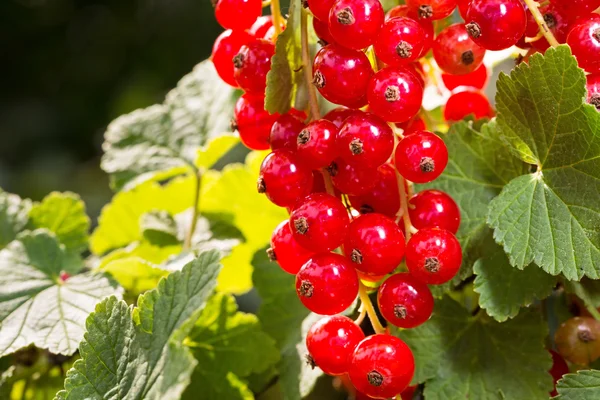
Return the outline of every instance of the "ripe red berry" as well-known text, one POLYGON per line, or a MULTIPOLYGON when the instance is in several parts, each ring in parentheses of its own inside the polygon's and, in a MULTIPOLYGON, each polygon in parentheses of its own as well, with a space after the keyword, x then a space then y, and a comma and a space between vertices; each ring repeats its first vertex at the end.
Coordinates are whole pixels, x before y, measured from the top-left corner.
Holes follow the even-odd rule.
POLYGON ((297 112, 292 112, 282 115, 276 120, 271 129, 269 140, 270 146, 272 150, 283 149, 287 149, 295 152, 297 148, 297 144, 296 144, 298 135, 305 125, 303 119, 307 116, 297 112))
POLYGON ((567 360, 575 364, 583 365, 587 365, 600 357, 600 322, 590 317, 574 317, 561 324, 555 334, 554 339, 558 353, 567 360))
POLYGON ((490 118, 493 117, 493 111, 489 102, 484 94, 476 90, 464 90, 451 95, 444 108, 444 117, 446 121, 459 121, 470 115, 474 115, 475 119, 478 119, 486 117, 490 118))
MULTIPOLYGON (((543 17, 547 25, 559 43, 565 43, 568 35, 572 27, 572 22, 566 15, 562 9, 556 7, 551 4, 547 5, 539 8, 539 10, 543 17)), ((551 46, 546 39, 543 37, 531 43, 534 48, 541 52, 543 52, 551 46)))
POLYGON ((329 15, 329 30, 336 43, 350 49, 359 50, 367 47, 374 42, 383 24, 385 16, 383 9, 379 0, 336 0, 331 9, 329 15))
POLYGON ((315 366, 317 366, 325 373, 329 375, 341 375, 347 373, 352 355, 357 345, 365 336, 360 327, 354 323, 354 321, 347 317, 339 315, 324 318, 316 322, 309 330, 306 337, 306 343, 309 356, 309 362, 315 366))
POLYGON ((578 17, 585 16, 590 14, 600 6, 600 0, 574 0, 566 2, 563 0, 550 0, 551 4, 560 10, 566 16, 573 20, 578 17))
POLYGON ((232 61, 233 57, 238 54, 242 47, 254 38, 245 31, 236 31, 226 30, 220 34, 213 45, 212 56, 211 58, 217 72, 221 79, 231 86, 237 88, 238 84, 234 77, 234 67, 232 61))
POLYGON ((550 371, 549 371, 553 378, 554 382, 554 390, 550 394, 551 397, 558 396, 558 392, 556 390, 556 384, 562 377, 564 375, 570 372, 569 368, 565 360, 556 352, 552 350, 549 350, 552 356, 553 363, 550 371))
POLYGON ((441 75, 444 85, 449 90, 453 90, 459 87, 469 87, 483 90, 487 84, 488 78, 488 72, 486 66, 482 63, 479 68, 472 72, 465 75, 453 75, 444 73, 441 75))
POLYGON ((313 312, 323 315, 332 315, 342 312, 350 306, 358 295, 359 284, 358 277, 355 270, 343 256, 333 253, 322 253, 315 256, 305 263, 296 276, 296 291, 303 305, 313 312))
POLYGON ((434 37, 434 29, 432 20, 428 19, 420 19, 416 13, 411 12, 408 6, 404 5, 398 5, 389 10, 385 17, 388 19, 398 17, 407 17, 418 22, 422 29, 423 37, 423 49, 421 53, 417 58, 420 58, 426 55, 426 54, 431 48, 433 43, 434 37))
POLYGON ((425 34, 420 24, 412 19, 404 17, 396 17, 387 20, 380 31, 374 45, 374 50, 378 59, 390 66, 397 66, 404 65, 419 58, 423 54, 425 34))
POLYGON ((473 0, 468 8, 466 30, 475 43, 489 50, 500 50, 508 48, 516 44, 525 32, 527 21, 526 13, 521 0, 473 0))
POLYGON ((308 196, 297 205, 292 212, 290 218, 290 227, 295 238, 299 244, 308 249, 317 252, 321 252, 333 250, 341 245, 346 234, 346 230, 349 224, 349 219, 347 211, 342 202, 333 196, 325 193, 315 193, 308 196))
POLYGON ((262 12, 262 0, 218 0, 215 5, 215 15, 218 22, 224 29, 243 30, 250 28, 261 14, 262 12))
POLYGON ((358 115, 362 114, 362 111, 343 107, 337 107, 326 114, 323 118, 334 123, 339 129, 343 124, 347 118, 353 115, 358 114, 358 115))
POLYGON ((324 119, 320 119, 309 123, 297 136, 297 154, 303 161, 307 165, 313 169, 319 169, 328 166, 336 157, 338 153, 336 145, 336 137, 339 130, 334 123, 324 119))
POLYGON ((299 245, 293 236, 289 224, 289 220, 285 220, 277 226, 272 235, 270 243, 271 247, 266 251, 271 261, 276 261, 283 270, 291 274, 297 274, 300 269, 315 253, 308 250, 299 245))
POLYGON ((256 95, 245 93, 237 100, 234 111, 234 118, 232 124, 232 129, 238 131, 242 142, 245 146, 253 150, 264 150, 269 149, 269 136, 273 125, 279 116, 278 114, 270 114, 264 110, 264 95, 256 95))
POLYGON ((455 234, 458 231, 460 223, 460 212, 456 203, 449 195, 444 192, 436 190, 425 190, 418 193, 411 198, 408 206, 410 219, 413 226, 418 229, 435 227, 447 230, 455 234))
POLYGON ((312 187, 313 179, 312 171, 299 161, 293 153, 288 150, 281 149, 274 151, 265 157, 260 168, 260 174, 257 183, 257 189, 259 193, 265 193, 268 198, 275 204, 281 207, 289 207, 295 205, 296 201, 309 194, 312 187))
POLYGON ((468 8, 470 6, 471 0, 459 0, 457 1, 459 12, 460 14, 463 19, 466 19, 468 8))
POLYGON ((328 23, 330 11, 335 1, 336 0, 307 0, 308 7, 316 19, 328 23))
POLYGON ((457 0, 407 0, 406 3, 411 10, 416 13, 420 19, 440 20, 450 15, 457 6, 457 0))
POLYGON ((378 168, 376 173, 372 178, 375 182, 375 186, 366 193, 360 196, 350 196, 349 199, 352 206, 362 214, 366 214, 374 212, 382 214, 392 218, 397 214, 400 207, 400 203, 396 175, 394 168, 388 164, 384 164, 378 168))
POLYGON ((399 123, 407 121, 416 115, 420 109, 423 98, 423 86, 414 73, 403 67, 390 67, 382 69, 371 78, 367 92, 367 97, 370 111, 389 122, 397 122, 399 123))
POLYGON ((331 44, 324 47, 317 53, 313 65, 313 83, 317 88, 322 96, 333 103, 355 108, 359 108, 366 104, 366 93, 370 78, 373 74, 373 70, 367 57, 363 52, 347 49, 335 44, 331 44))
POLYGON ((335 43, 335 40, 330 33, 328 23, 320 20, 316 18, 313 18, 313 27, 316 34, 318 38, 324 42, 323 45, 326 45, 331 43, 335 43))
POLYGON ((266 86, 266 80, 267 74, 271 67, 271 59, 275 50, 274 44, 269 41, 261 39, 254 39, 249 43, 242 47, 239 53, 233 58, 234 72, 234 76, 240 87, 247 92, 260 94, 264 93, 266 86))
POLYGON ((363 195, 371 190, 375 186, 375 182, 373 178, 375 174, 375 168, 366 168, 362 166, 346 162, 344 159, 338 158, 327 168, 331 177, 334 187, 343 193, 353 196, 358 196, 363 195))
POLYGON ((422 324, 428 320, 433 312, 434 304, 434 300, 431 292, 427 285, 419 281, 408 273, 399 273, 391 276, 379 287, 378 294, 378 299, 379 309, 385 319, 393 325, 403 328, 413 328, 422 324))
POLYGON ((450 280, 455 276, 459 269, 462 261, 462 254, 460 245, 457 239, 451 232, 437 228, 425 228, 420 230, 412 236, 407 245, 406 250, 406 264, 411 274, 416 278, 424 283, 429 284, 436 285, 444 283, 450 280))
POLYGON ((410 181, 417 183, 425 183, 430 182, 437 178, 444 170, 448 161, 448 152, 445 143, 436 135, 428 131, 419 131, 404 137, 397 146, 394 159, 396 167, 401 175, 410 181))
POLYGON ((567 43, 571 48, 573 55, 577 58, 578 66, 590 73, 600 73, 600 17, 593 16, 582 20, 574 26, 568 35, 567 43))
POLYGON ((370 113, 356 113, 346 119, 339 131, 336 142, 339 156, 349 163, 359 164, 361 167, 370 168, 376 168, 388 160, 393 150, 394 144, 394 133, 387 123, 375 115, 370 113))
POLYGON ((402 123, 396 124, 397 127, 403 130, 403 136, 409 135, 418 131, 427 130, 425 121, 418 115, 407 121, 402 123))
POLYGON ((600 112, 600 73, 595 75, 588 75, 587 78, 586 89, 587 87, 587 102, 596 107, 600 112))
POLYGON ((409 347, 399 338, 386 334, 376 334, 366 338, 358 344, 353 355, 349 372, 350 381, 358 391, 372 397, 380 399, 393 397, 402 392, 409 384, 413 377, 415 368, 413 355, 409 347))
POLYGON ((272 26, 273 28, 273 19, 271 15, 267 15, 263 16, 260 16, 249 29, 248 33, 256 38, 260 39, 264 39, 267 33, 272 26))
POLYGON ((362 273, 374 276, 386 275, 394 270, 401 262, 404 256, 405 237, 395 221, 384 215, 375 213, 361 215, 352 221, 348 229, 344 243, 344 248, 346 255, 352 262, 355 268, 362 273))
POLYGON ((475 43, 469 36, 463 24, 455 24, 448 27, 438 34, 433 46, 433 55, 439 67, 446 73, 457 75, 463 75, 471 73, 477 69, 482 64, 485 53, 485 49, 475 43))

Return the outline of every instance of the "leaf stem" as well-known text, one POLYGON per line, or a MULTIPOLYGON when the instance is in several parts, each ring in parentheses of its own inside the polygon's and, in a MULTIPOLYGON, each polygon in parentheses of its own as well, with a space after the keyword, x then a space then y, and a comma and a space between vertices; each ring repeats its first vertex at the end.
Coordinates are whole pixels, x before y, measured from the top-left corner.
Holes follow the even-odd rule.
POLYGON ((375 332, 379 334, 385 333, 385 328, 381 324, 379 320, 376 312, 367 292, 367 287, 361 282, 359 282, 359 296, 361 300, 363 309, 364 307, 375 332))
POLYGON ((190 229, 185 239, 183 246, 183 251, 191 249, 192 240, 196 227, 199 214, 200 193, 201 187, 201 172, 197 171, 194 175, 195 175, 195 192, 193 204, 193 208, 192 219, 190 229))
POLYGON ((320 118, 320 114, 318 100, 315 87, 312 83, 312 64, 310 60, 308 37, 308 12, 302 7, 301 14, 301 44, 302 50, 301 54, 302 58, 304 77, 306 82, 308 93, 311 117, 311 120, 315 120, 320 118))
POLYGON ((559 46, 559 42, 556 39, 553 34, 548 27, 544 19, 544 18, 540 12, 538 7, 539 3, 534 0, 524 0, 529 10, 532 14, 539 27, 541 32, 552 47, 556 47, 559 46))
POLYGON ((282 18, 282 17, 280 9, 280 0, 271 0, 270 5, 274 28, 275 32, 273 36, 274 43, 281 32, 282 18))
POLYGON ((600 312, 595 308, 591 305, 587 303, 585 303, 586 309, 595 320, 600 321, 600 312))

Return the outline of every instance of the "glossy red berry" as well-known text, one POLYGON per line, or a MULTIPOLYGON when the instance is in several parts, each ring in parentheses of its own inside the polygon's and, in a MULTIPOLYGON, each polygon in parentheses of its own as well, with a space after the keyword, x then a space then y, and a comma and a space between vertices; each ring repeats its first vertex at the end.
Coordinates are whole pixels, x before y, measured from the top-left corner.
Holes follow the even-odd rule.
POLYGON ((437 36, 433 46, 433 55, 439 67, 448 74, 463 75, 471 73, 477 69, 482 64, 485 53, 485 49, 475 43, 469 36, 463 24, 455 24, 446 28, 441 32, 437 36))
POLYGON ((232 129, 238 131, 242 142, 245 146, 253 150, 264 150, 269 149, 269 136, 273 125, 280 115, 276 114, 270 114, 264 110, 264 95, 255 95, 246 93, 237 100, 234 111, 234 118, 232 124, 232 129))
POLYGON ((402 67, 389 67, 383 69, 378 72, 371 78, 367 92, 367 97, 370 111, 387 121, 401 123, 409 120, 417 114, 420 109, 423 98, 423 86, 415 74, 402 67))
POLYGON ((449 195, 444 192, 436 190, 425 190, 418 193, 411 198, 408 205, 410 219, 413 226, 418 229, 431 228, 435 227, 447 230, 455 234, 458 231, 460 223, 460 212, 456 203, 449 195))
MULTIPOLYGON (((539 10, 543 17, 547 25, 559 43, 566 43, 568 35, 572 27, 572 22, 566 15, 562 9, 558 8, 551 4, 547 5, 539 8, 539 10)), ((543 52, 551 46, 543 36, 530 44, 539 51, 543 52)))
POLYGON ((600 7, 600 0, 574 0, 570 1, 560 0, 550 0, 551 4, 557 8, 568 17, 573 20, 578 17, 588 15, 600 7))
POLYGON ((471 0, 458 0, 457 3, 459 11, 460 14, 463 19, 466 19, 468 8, 470 6, 471 0))
POLYGON ((322 96, 333 103, 354 108, 360 108, 366 104, 366 93, 370 78, 373 74, 373 70, 367 57, 363 52, 347 49, 335 44, 331 44, 324 47, 317 53, 313 65, 313 83, 317 88, 322 96))
POLYGON ((313 181, 312 171, 299 161, 299 160, 293 153, 288 150, 281 149, 273 152, 266 156, 262 163, 260 170, 260 174, 257 183, 257 189, 259 193, 265 193, 268 198, 275 204, 281 207, 289 207, 295 205, 296 201, 309 194, 312 187, 313 181))
POLYGON ((551 354, 553 363, 550 371, 549 371, 553 378, 554 382, 554 390, 550 394, 550 396, 558 396, 558 392, 556 390, 556 384, 562 377, 564 375, 570 372, 569 368, 565 360, 556 352, 552 350, 548 350, 551 354))
POLYGON ((558 353, 565 359, 575 364, 586 365, 600 358, 600 322, 590 317, 574 317, 561 324, 555 334, 554 339, 558 353))
POLYGON ((260 16, 253 24, 249 29, 248 33, 254 37, 260 39, 264 39, 267 33, 272 26, 273 28, 273 19, 271 15, 266 15, 264 16, 260 16))
POLYGON ((573 27, 568 36, 567 43, 571 48, 573 55, 577 58, 578 66, 590 73, 600 73, 600 17, 591 17, 581 21, 573 27))
POLYGON ((441 76, 445 87, 449 90, 453 90, 460 87, 469 87, 477 89, 484 89, 487 83, 488 79, 488 72, 486 66, 482 63, 479 68, 472 72, 465 75, 454 75, 443 73, 441 76))
POLYGON ((262 0, 218 0, 215 5, 215 16, 219 24, 225 29, 240 30, 244 30, 250 28, 261 14, 262 12, 262 0))
POLYGON ((402 123, 396 124, 397 127, 403 130, 403 136, 409 135, 418 131, 425 130, 427 129, 425 122, 418 114, 410 120, 402 123))
POLYGON ((401 262, 404 256, 405 240, 404 235, 393 219, 381 214, 372 213, 362 215, 352 221, 348 229, 344 243, 344 248, 346 255, 352 262, 355 268, 362 273, 374 276, 385 275, 392 272, 401 262))
POLYGON ((313 169, 319 169, 328 166, 336 157, 338 153, 336 144, 336 140, 338 129, 334 123, 324 119, 320 119, 312 122, 305 126, 297 136, 297 154, 303 161, 307 165, 313 169))
POLYGON ((329 14, 329 30, 336 43, 350 49, 359 50, 367 47, 374 42, 383 24, 385 16, 383 9, 379 0, 338 0, 334 2, 329 14))
POLYGON ((418 22, 422 29, 423 37, 423 49, 421 53, 417 58, 420 58, 426 55, 427 52, 431 49, 434 39, 435 34, 432 20, 428 19, 419 19, 416 13, 414 13, 410 10, 408 6, 404 5, 398 5, 389 10, 385 17, 388 19, 398 17, 407 17, 418 22))
POLYGON ((378 59, 390 66, 398 66, 407 64, 419 58, 423 53, 425 42, 425 35, 420 24, 412 19, 404 17, 396 17, 387 20, 380 31, 374 44, 374 50, 378 59))
POLYGON ((349 163, 354 163, 366 168, 377 168, 389 159, 393 150, 394 144, 394 134, 392 130, 385 121, 373 114, 369 113, 356 113, 346 119, 339 131, 337 138, 337 146, 339 156, 349 163))
POLYGON ((424 19, 437 20, 445 18, 451 14, 457 5, 457 0, 407 0, 406 3, 411 10, 416 13, 420 19, 424 19))
POLYGON ((359 342, 364 339, 365 336, 360 327, 354 323, 354 321, 347 317, 339 315, 335 315, 321 319, 314 324, 309 330, 306 337, 306 343, 309 356, 309 362, 315 366, 319 367, 323 372, 329 375, 341 375, 348 372, 350 361, 354 351, 359 342))
POLYGON ((477 119, 488 117, 489 118, 493 117, 493 111, 487 97, 479 91, 475 90, 464 90, 451 95, 444 108, 444 117, 446 121, 459 121, 472 114, 477 119))
POLYGON ((233 57, 238 54, 241 48, 252 40, 252 36, 245 31, 236 31, 226 30, 219 35, 213 46, 212 55, 211 59, 220 78, 232 87, 238 87, 238 84, 234 77, 234 66, 232 62, 233 57))
POLYGON ((393 325, 403 328, 413 328, 422 324, 428 320, 433 312, 434 304, 434 300, 431 292, 427 285, 421 282, 408 273, 399 273, 391 276, 385 280, 378 290, 378 301, 379 309, 385 319, 393 325))
POLYGON ((358 391, 374 398, 383 399, 393 397, 402 392, 410 383, 414 374, 415 367, 413 354, 408 346, 399 338, 386 334, 376 334, 366 338, 358 344, 353 355, 349 375, 351 382, 358 391))
POLYGON ((378 168, 376 173, 372 178, 375 182, 375 186, 366 193, 360 196, 349 196, 350 204, 362 214, 366 214, 375 212, 394 218, 399 211, 400 205, 396 175, 394 168, 388 164, 384 164, 378 168))
POLYGON ((326 23, 328 22, 329 18, 330 11, 332 7, 336 0, 307 0, 309 10, 311 11, 315 18, 326 23))
POLYGON ((420 230, 412 236, 407 245, 406 250, 406 264, 411 274, 420 281, 427 284, 436 285, 444 283, 452 279, 457 273, 460 267, 462 260, 462 254, 460 245, 457 239, 451 232, 437 228, 425 228, 420 230))
POLYGON ((525 32, 527 21, 526 13, 521 0, 473 0, 468 8, 466 30, 473 41, 482 47, 489 50, 500 50, 508 48, 516 44, 525 32))
POLYGON ((404 137, 399 143, 396 149, 395 156, 395 165, 401 175, 410 181, 417 183, 425 183, 430 182, 437 178, 444 170, 448 161, 448 152, 445 143, 436 135, 428 131, 419 131, 404 137))
POLYGON ((266 86, 266 78, 271 66, 271 59, 275 51, 274 44, 269 41, 261 39, 255 39, 242 47, 239 53, 233 58, 234 72, 234 77, 241 88, 247 92, 260 94, 264 93, 266 86))
POLYGON ((279 116, 273 125, 271 129, 269 140, 270 146, 272 150, 283 149, 287 149, 295 152, 297 148, 297 144, 296 144, 298 135, 305 125, 303 121, 303 115, 298 112, 290 113, 279 116))
POLYGON ((341 192, 353 196, 358 196, 363 195, 368 192, 374 187, 376 183, 373 178, 375 174, 375 168, 368 168, 352 163, 347 163, 344 159, 338 158, 327 168, 331 177, 334 187, 341 192))
POLYGON ((316 18, 313 18, 313 27, 316 34, 318 38, 324 42, 323 45, 326 45, 332 43, 336 43, 329 30, 328 23, 320 20, 316 18))
POLYGON ((291 274, 297 274, 300 269, 315 253, 304 248, 297 243, 292 234, 289 224, 289 220, 285 220, 279 224, 272 234, 270 243, 271 247, 267 251, 270 261, 276 261, 283 270, 291 274))
POLYGON ((600 111, 600 74, 596 74, 594 75, 588 75, 587 78, 586 89, 587 87, 587 102, 592 105, 596 107, 596 109, 600 111))
POLYGON ((296 276, 296 292, 304 306, 313 312, 323 315, 332 315, 342 312, 350 306, 358 295, 359 281, 355 270, 343 256, 333 253, 321 253, 311 258, 301 269, 296 276))
POLYGON ((342 126, 346 119, 352 115, 358 114, 362 114, 362 111, 343 107, 337 107, 326 114, 323 118, 334 123, 338 128, 338 130, 342 126))
POLYGON ((342 202, 333 196, 325 193, 315 193, 308 196, 297 205, 292 212, 290 218, 290 227, 295 238, 299 244, 308 249, 317 252, 321 252, 333 250, 341 245, 346 234, 346 230, 349 224, 349 219, 347 211, 342 202))

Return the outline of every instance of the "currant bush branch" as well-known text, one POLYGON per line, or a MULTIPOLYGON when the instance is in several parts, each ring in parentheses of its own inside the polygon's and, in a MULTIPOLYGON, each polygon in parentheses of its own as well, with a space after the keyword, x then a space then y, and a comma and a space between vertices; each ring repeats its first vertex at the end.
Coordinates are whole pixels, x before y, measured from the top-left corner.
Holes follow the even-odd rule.
POLYGON ((320 114, 318 100, 315 87, 312 83, 312 66, 310 59, 308 37, 308 12, 302 7, 301 14, 301 38, 302 56, 303 70, 308 92, 311 117, 311 120, 315 120, 320 118, 320 114))
POLYGON ((560 45, 548 27, 544 19, 544 18, 540 12, 538 7, 539 3, 534 0, 524 0, 528 8, 532 14, 539 27, 541 32, 552 47, 556 47, 560 45))

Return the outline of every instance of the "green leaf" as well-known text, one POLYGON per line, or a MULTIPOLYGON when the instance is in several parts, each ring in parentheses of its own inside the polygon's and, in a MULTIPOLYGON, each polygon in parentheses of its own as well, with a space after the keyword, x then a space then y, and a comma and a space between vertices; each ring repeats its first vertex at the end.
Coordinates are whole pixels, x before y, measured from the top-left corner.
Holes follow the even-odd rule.
POLYGON ((164 103, 136 111, 118 118, 110 124, 105 134, 104 151, 101 166, 110 175, 113 188, 119 190, 130 181, 145 174, 170 170, 182 167, 196 171, 194 163, 197 149, 210 138, 229 130, 230 119, 233 108, 233 89, 219 79, 211 61, 207 60, 197 65, 195 69, 178 83, 177 87, 168 94, 164 103))
POLYGON ((79 195, 69 192, 61 193, 57 192, 53 192, 44 198, 42 202, 33 206, 29 215, 31 225, 35 228, 45 228, 53 232, 61 243, 70 251, 82 251, 86 249, 88 244, 88 234, 90 227, 90 220, 86 213, 85 206, 79 195))
POLYGON ((562 274, 572 281, 585 276, 595 279, 600 277, 600 113, 585 103, 585 76, 570 53, 568 45, 553 49, 549 49, 544 56, 537 54, 531 57, 529 63, 521 63, 509 76, 501 75, 497 84, 498 126, 505 140, 522 160, 537 165, 538 171, 512 180, 490 204, 488 222, 494 229, 494 239, 504 246, 512 265, 521 269, 533 262, 552 275, 562 274))
POLYGON ((239 385, 240 379, 247 377, 253 373, 260 373, 265 371, 279 360, 279 352, 273 340, 267 334, 262 331, 258 318, 254 315, 238 312, 236 303, 232 296, 223 294, 217 294, 208 301, 207 305, 185 343, 199 362, 192 376, 192 381, 183 398, 198 399, 241 399, 248 398, 245 392, 249 391, 245 384, 239 385), (231 374, 238 379, 232 380, 237 384, 231 387, 232 379, 231 374))
POLYGON ((211 140, 205 145, 198 149, 195 164, 200 170, 208 170, 235 146, 240 143, 239 137, 232 135, 221 135, 211 140))
POLYGON ((566 281, 563 283, 566 291, 574 294, 581 299, 590 312, 596 314, 599 307, 600 309, 600 281, 583 278, 580 282, 572 281, 566 281))
POLYGON ((588 400, 597 399, 600 394, 600 370, 581 370, 573 374, 566 374, 558 381, 556 389, 559 395, 553 399, 561 400, 588 400))
POLYGON ((547 399, 552 387, 552 379, 548 372, 551 366, 551 358, 544 346, 547 329, 539 314, 526 310, 510 321, 501 324, 490 319, 481 311, 475 318, 454 301, 446 297, 436 303, 434 314, 428 322, 414 329, 403 330, 398 334, 411 348, 415 357, 416 372, 413 382, 425 383, 424 397, 428 400, 454 400, 475 399, 479 400, 522 399, 547 399))
POLYGON ((0 189, 0 249, 4 248, 9 243, 15 239, 18 233, 25 229, 32 204, 30 200, 26 199, 21 199, 19 196, 5 192, 0 189))
POLYGON ((177 222, 169 212, 162 210, 152 210, 142 215, 140 223, 140 226, 143 238, 150 243, 158 246, 171 245, 179 243, 177 222))
POLYGON ((175 272, 159 282, 159 287, 140 296, 137 307, 132 312, 125 302, 112 297, 100 303, 86 321, 87 332, 79 348, 81 357, 67 374, 64 391, 58 392, 57 399, 103 399, 107 398, 161 400, 178 399, 190 382, 190 377, 197 363, 189 350, 181 343, 192 329, 214 288, 216 277, 220 269, 218 252, 212 251, 202 254, 180 271, 175 272))
POLYGON ((76 351, 77 345, 83 336, 85 319, 99 301, 107 296, 120 293, 116 285, 103 274, 88 273, 72 276, 65 281, 61 280, 59 276, 62 270, 74 274, 83 267, 81 260, 71 254, 66 253, 64 247, 59 244, 56 238, 47 231, 39 230, 32 232, 25 232, 0 252, 0 357, 32 344, 55 353, 70 355, 76 351))
POLYGON ((498 321, 502 322, 517 315, 521 307, 529 306, 537 299, 543 299, 551 293, 556 283, 557 279, 533 265, 522 271, 511 266, 506 255, 500 247, 496 252, 485 257, 475 263, 474 270, 476 276, 474 290, 480 294, 479 301, 480 306, 491 316, 498 321))

